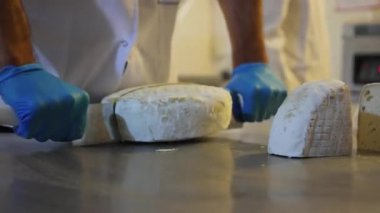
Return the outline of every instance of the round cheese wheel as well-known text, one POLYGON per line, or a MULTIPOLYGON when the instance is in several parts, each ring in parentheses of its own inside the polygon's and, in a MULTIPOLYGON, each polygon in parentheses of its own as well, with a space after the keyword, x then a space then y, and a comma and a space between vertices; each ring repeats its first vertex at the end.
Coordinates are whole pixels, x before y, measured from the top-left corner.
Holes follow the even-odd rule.
POLYGON ((209 86, 190 84, 166 84, 164 85, 155 85, 129 89, 120 92, 115 105, 115 110, 116 124, 119 131, 121 140, 126 141, 155 142, 184 140, 206 136, 227 128, 230 122, 232 114, 232 101, 229 92, 222 88, 209 86))

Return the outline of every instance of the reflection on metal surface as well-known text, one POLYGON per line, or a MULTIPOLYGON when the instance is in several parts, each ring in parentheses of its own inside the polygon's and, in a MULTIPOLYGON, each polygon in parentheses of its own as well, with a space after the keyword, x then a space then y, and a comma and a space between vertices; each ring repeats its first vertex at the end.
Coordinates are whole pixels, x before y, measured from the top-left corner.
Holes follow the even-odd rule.
POLYGON ((178 150, 175 148, 170 148, 166 149, 157 149, 156 152, 172 152, 178 150))
POLYGON ((296 210, 302 212, 379 212, 379 196, 380 156, 334 157, 329 158, 287 159, 268 155, 260 140, 257 144, 242 143, 236 140, 226 138, 229 132, 211 138, 192 142, 144 145, 123 143, 89 147, 72 147, 68 144, 60 143, 41 143, 25 140, 6 134, 0 134, 0 197, 0 212, 120 212, 252 212, 283 212, 296 210), (156 150, 170 151, 162 155, 156 150))

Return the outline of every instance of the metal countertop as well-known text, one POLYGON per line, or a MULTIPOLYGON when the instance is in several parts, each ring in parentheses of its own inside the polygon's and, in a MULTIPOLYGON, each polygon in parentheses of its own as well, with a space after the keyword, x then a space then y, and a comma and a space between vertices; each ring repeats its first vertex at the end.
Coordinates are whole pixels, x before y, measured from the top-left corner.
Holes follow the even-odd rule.
POLYGON ((351 157, 340 157, 301 159, 289 159, 266 155, 265 136, 244 134, 239 130, 229 130, 214 137, 185 143, 151 144, 116 144, 88 147, 72 147, 68 144, 50 142, 42 144, 24 140, 9 134, 0 134, 0 212, 26 212, 30 213, 55 212, 166 212, 321 212, 380 212, 380 156, 368 155, 359 155, 351 157), (241 143, 248 140, 252 143, 241 143))

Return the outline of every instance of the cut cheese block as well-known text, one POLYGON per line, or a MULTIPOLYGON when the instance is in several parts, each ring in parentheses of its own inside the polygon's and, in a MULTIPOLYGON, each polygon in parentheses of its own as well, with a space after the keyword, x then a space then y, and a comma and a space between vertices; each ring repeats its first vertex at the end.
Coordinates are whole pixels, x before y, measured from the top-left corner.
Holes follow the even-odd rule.
POLYGON ((114 94, 104 99, 103 102, 114 102, 114 118, 109 117, 109 125, 110 129, 115 129, 115 124, 118 131, 118 136, 113 136, 123 141, 155 142, 166 141, 175 141, 196 138, 206 136, 227 128, 230 122, 232 114, 232 101, 229 92, 222 88, 191 84, 167 84, 163 85, 156 85, 127 89, 114 94))
POLYGON ((349 155, 352 151, 352 129, 350 93, 347 85, 340 81, 333 80, 327 81, 319 81, 306 83, 295 89, 280 107, 274 118, 269 139, 268 152, 272 154, 290 157, 315 157, 326 156, 349 155))
POLYGON ((371 151, 375 151, 380 152, 380 83, 376 83, 374 84, 369 84, 364 86, 361 93, 360 98, 359 110, 358 129, 358 150, 371 151))

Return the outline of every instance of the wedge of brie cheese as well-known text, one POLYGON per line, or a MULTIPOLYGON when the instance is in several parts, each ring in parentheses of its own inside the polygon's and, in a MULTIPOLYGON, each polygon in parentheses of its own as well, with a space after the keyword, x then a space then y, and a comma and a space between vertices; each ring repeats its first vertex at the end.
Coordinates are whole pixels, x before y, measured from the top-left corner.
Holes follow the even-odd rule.
POLYGON ((272 154, 290 157, 315 157, 328 156, 349 155, 352 151, 352 130, 351 107, 350 93, 347 85, 340 81, 336 80, 331 80, 327 81, 319 81, 306 83, 295 89, 280 107, 274 118, 269 139, 268 152, 272 154))
POLYGON ((232 114, 232 101, 229 92, 222 88, 191 84, 165 84, 163 85, 157 85, 147 86, 123 90, 104 99, 103 103, 107 102, 114 103, 114 113, 113 117, 105 118, 109 123, 110 130, 117 129, 119 135, 114 137, 124 141, 155 142, 184 140, 206 136, 227 128, 230 122, 232 114))
POLYGON ((360 98, 359 110, 358 129, 358 150, 365 151, 373 151, 380 152, 380 83, 375 83, 373 84, 369 84, 364 86, 361 93, 360 98))

